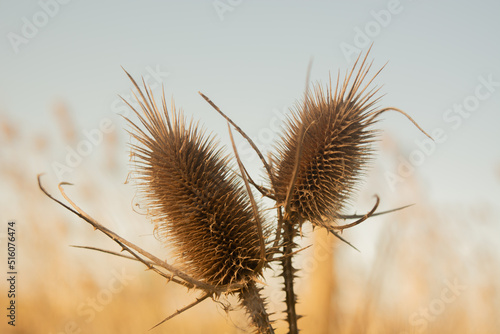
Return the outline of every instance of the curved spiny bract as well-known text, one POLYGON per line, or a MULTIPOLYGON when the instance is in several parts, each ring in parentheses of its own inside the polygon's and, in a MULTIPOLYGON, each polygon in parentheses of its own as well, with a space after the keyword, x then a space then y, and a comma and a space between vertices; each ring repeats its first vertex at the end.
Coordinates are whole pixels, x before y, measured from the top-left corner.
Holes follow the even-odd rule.
POLYGON ((163 99, 163 111, 158 110, 150 91, 145 87, 148 99, 140 90, 142 113, 136 112, 144 129, 131 122, 133 136, 139 142, 131 147, 136 161, 136 174, 145 207, 154 222, 157 235, 171 244, 178 261, 188 275, 214 286, 218 286, 247 281, 261 273, 260 241, 254 214, 248 196, 239 179, 229 167, 229 157, 225 155, 214 140, 199 130, 197 124, 185 122, 184 116, 174 108, 169 112, 163 99))
POLYGON ((276 196, 279 203, 285 203, 295 165, 299 163, 296 179, 288 202, 289 214, 294 213, 300 217, 294 221, 301 223, 306 220, 317 226, 325 225, 325 219, 331 221, 336 219, 351 195, 371 156, 371 144, 374 140, 375 132, 369 128, 373 123, 374 103, 379 99, 373 99, 374 91, 366 92, 369 82, 365 87, 361 85, 369 69, 363 62, 353 82, 349 85, 355 66, 340 88, 338 84, 333 92, 331 83, 324 91, 319 85, 315 86, 313 92, 306 97, 305 102, 298 103, 287 123, 281 141, 277 146, 273 158, 276 164, 275 169, 276 196), (302 142, 298 143, 301 129, 304 133, 302 142), (297 162, 297 151, 301 149, 300 158, 297 162))

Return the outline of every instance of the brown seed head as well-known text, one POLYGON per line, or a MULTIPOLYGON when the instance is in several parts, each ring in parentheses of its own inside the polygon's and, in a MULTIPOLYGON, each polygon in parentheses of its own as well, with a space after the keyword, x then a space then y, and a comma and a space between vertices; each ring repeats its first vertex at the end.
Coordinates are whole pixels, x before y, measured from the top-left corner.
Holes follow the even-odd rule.
POLYGON ((298 164, 296 180, 289 200, 291 212, 295 213, 301 221, 307 220, 316 225, 323 225, 325 220, 335 220, 351 195, 371 156, 371 145, 376 133, 368 127, 375 122, 373 117, 378 112, 374 106, 378 99, 373 97, 377 90, 366 91, 370 83, 361 86, 370 68, 363 62, 351 85, 350 83, 356 64, 340 87, 338 80, 334 92, 331 83, 325 91, 318 85, 308 94, 304 102, 297 104, 285 127, 284 133, 273 157, 275 162, 276 196, 279 202, 285 202, 295 166, 298 164), (303 131, 303 141, 299 140, 301 131, 303 131), (301 148, 300 160, 296 151, 301 148))
POLYGON ((136 112, 145 130, 131 122, 133 136, 139 143, 132 146, 132 152, 135 157, 137 169, 137 178, 144 203, 154 223, 157 234, 171 244, 184 271, 194 278, 215 285, 223 285, 247 279, 258 274, 260 259, 260 241, 254 215, 249 198, 242 185, 240 180, 230 168, 230 159, 210 136, 206 136, 194 122, 187 123, 182 113, 176 111, 174 106, 168 111, 163 96, 163 112, 159 111, 150 91, 145 87, 147 98, 140 92, 143 101, 138 100, 144 113, 136 112))

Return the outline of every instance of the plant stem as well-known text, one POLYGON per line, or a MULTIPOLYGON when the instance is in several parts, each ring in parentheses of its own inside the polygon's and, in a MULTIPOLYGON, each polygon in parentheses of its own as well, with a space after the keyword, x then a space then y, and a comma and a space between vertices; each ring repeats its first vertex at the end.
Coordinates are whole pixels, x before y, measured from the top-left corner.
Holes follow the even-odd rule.
POLYGON ((292 257, 293 249, 297 246, 293 240, 296 233, 294 221, 288 220, 285 220, 283 237, 284 247, 282 263, 284 283, 284 290, 286 294, 287 317, 287 321, 289 325, 289 334, 297 334, 298 330, 297 321, 298 317, 295 308, 297 299, 293 287, 296 270, 293 266, 292 261, 292 257))
POLYGON ((265 302, 259 293, 261 289, 256 286, 254 282, 250 282, 247 286, 240 291, 240 297, 241 303, 245 308, 248 314, 253 325, 256 329, 258 334, 274 334, 274 330, 266 310, 265 302))

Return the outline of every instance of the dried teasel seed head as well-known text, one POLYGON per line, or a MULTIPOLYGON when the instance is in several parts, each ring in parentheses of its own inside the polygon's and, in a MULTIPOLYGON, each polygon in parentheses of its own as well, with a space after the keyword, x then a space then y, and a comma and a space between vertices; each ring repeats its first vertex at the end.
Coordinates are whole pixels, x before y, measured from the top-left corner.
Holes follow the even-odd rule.
POLYGON ((155 230, 160 238, 172 245, 178 262, 184 271, 195 279, 219 286, 248 280, 261 272, 261 243, 256 222, 256 214, 253 210, 248 195, 239 178, 230 167, 230 160, 212 137, 205 135, 196 122, 187 123, 182 113, 176 111, 174 105, 168 112, 164 95, 162 102, 162 112, 158 109, 151 91, 144 84, 145 94, 135 83, 141 98, 137 100, 142 110, 141 114, 133 108, 144 129, 130 121, 132 128, 131 133, 138 143, 132 145, 132 152, 136 162, 136 177, 145 206, 155 225, 155 230))
POLYGON ((372 154, 371 143, 375 140, 376 132, 369 127, 376 122, 375 117, 385 110, 376 109, 375 104, 379 98, 373 97, 379 89, 368 89, 372 79, 366 85, 364 82, 371 65, 365 65, 366 57, 361 64, 359 70, 355 73, 357 62, 339 87, 339 78, 333 91, 331 82, 325 90, 317 84, 311 93, 306 94, 305 101, 297 104, 285 127, 283 135, 276 148, 273 158, 275 165, 275 179, 276 197, 279 202, 285 203, 294 171, 298 163, 295 182, 289 197, 289 210, 301 221, 309 220, 313 225, 324 225, 327 220, 331 221, 336 219, 355 189, 360 177, 365 170, 372 154), (297 153, 300 148, 300 160, 297 153))

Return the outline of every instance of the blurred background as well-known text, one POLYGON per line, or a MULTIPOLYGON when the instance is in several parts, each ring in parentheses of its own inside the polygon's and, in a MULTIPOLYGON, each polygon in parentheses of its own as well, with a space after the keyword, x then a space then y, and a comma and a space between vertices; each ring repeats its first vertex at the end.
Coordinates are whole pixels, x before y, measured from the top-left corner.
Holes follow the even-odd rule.
MULTIPOLYGON (((373 83, 381 87, 380 107, 394 106, 408 112, 436 141, 431 142, 400 114, 387 112, 378 126, 382 130, 374 161, 346 213, 364 213, 373 206, 375 193, 381 197, 380 211, 414 203, 406 210, 373 218, 343 234, 360 252, 306 226, 300 245, 314 245, 296 257, 296 266, 302 270, 297 284, 301 330, 305 333, 497 333, 500 329, 500 205, 500 131, 500 78, 499 3, 494 1, 360 1, 353 3, 318 1, 277 2, 228 0, 186 2, 42 0, 0 3, 0 228, 2 333, 142 333, 197 297, 196 291, 184 291, 134 262, 70 246, 79 244, 119 251, 118 246, 42 194, 37 185, 36 174, 45 173, 42 180, 48 191, 61 199, 56 185, 63 180, 75 184, 66 191, 79 206, 110 229, 163 258, 168 258, 168 248, 153 237, 151 224, 136 205, 134 182, 126 182, 130 168, 127 131, 123 116, 132 116, 120 96, 130 101, 132 86, 121 67, 150 85, 157 95, 163 85, 167 96, 224 144, 229 144, 226 124, 197 93, 203 92, 248 133, 265 153, 272 149, 288 110, 303 95, 308 62, 313 58, 311 82, 324 83, 351 68, 358 54, 373 46, 368 59, 375 61, 372 73, 388 63, 373 83), (15 221, 17 250, 16 327, 7 326, 7 222, 15 221)), ((217 303, 208 300, 150 332, 154 333, 243 333, 248 331, 246 317, 232 297, 217 303)), ((279 333, 285 333, 283 295, 277 271, 268 270, 265 292, 279 333)), ((238 138, 238 147, 246 165, 256 179, 263 179, 262 166, 244 141, 238 138)))

